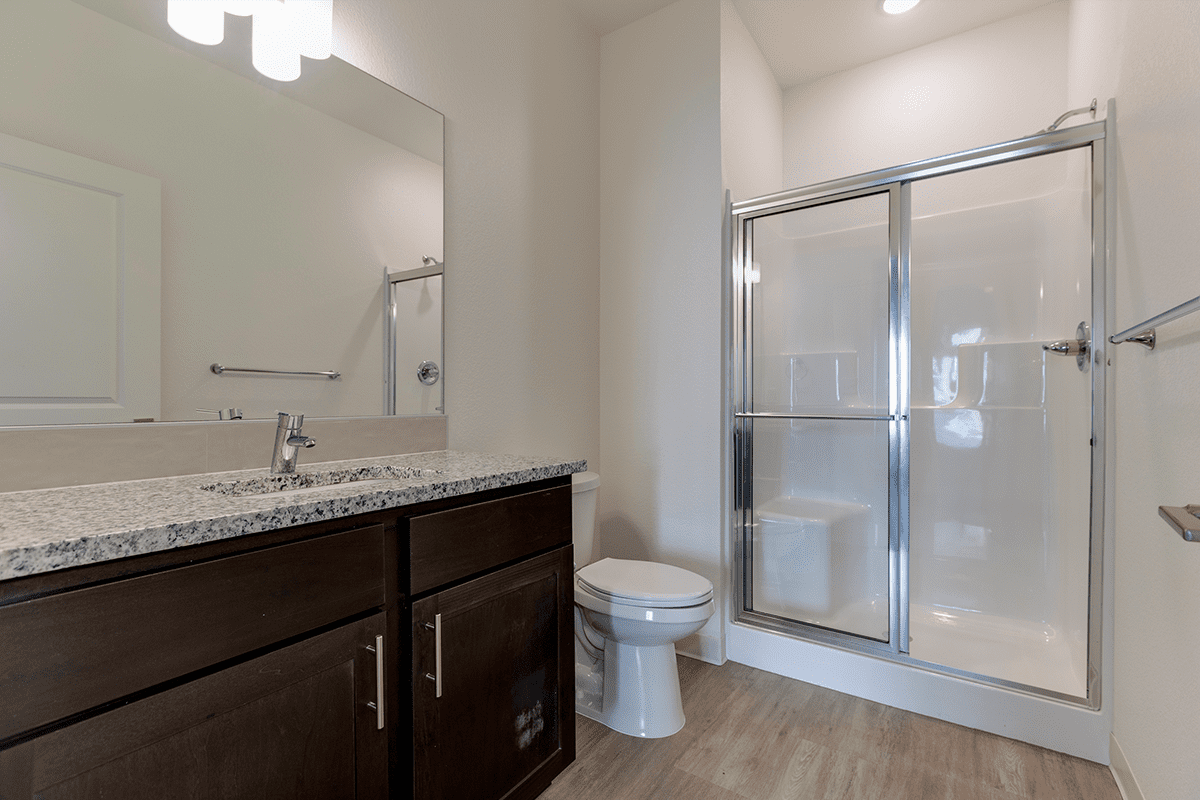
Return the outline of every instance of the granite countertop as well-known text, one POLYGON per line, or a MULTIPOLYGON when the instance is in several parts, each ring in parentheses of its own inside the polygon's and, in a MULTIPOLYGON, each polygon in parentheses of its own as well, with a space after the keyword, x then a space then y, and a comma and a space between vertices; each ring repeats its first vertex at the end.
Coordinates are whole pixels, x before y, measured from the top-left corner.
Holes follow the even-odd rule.
POLYGON ((438 451, 403 455, 300 465, 298 475, 379 465, 387 469, 384 481, 359 484, 353 482, 308 489, 303 493, 236 496, 205 490, 201 486, 269 477, 267 468, 4 493, 0 493, 0 580, 7 579, 218 540, 231 537, 392 508, 571 474, 586 469, 586 462, 547 458, 438 451), (424 475, 405 477, 412 470, 425 471, 424 475))

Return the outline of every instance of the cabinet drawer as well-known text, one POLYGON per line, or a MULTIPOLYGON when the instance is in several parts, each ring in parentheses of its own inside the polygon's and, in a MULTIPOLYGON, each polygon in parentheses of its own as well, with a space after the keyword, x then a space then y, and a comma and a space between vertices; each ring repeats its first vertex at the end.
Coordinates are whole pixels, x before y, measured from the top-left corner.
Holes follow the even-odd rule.
POLYGON ((387 797, 387 732, 377 728, 376 713, 366 705, 377 698, 375 658, 369 650, 386 628, 384 614, 377 613, 127 704, 122 705, 0 751, 0 798, 52 798, 56 800, 203 798, 253 798, 257 800, 327 800, 343 798, 382 800, 387 797))
POLYGON ((384 604, 384 527, 372 526, 0 607, 0 739, 34 728, 384 604))
POLYGON ((569 485, 409 518, 410 590, 414 595, 493 568, 543 550, 571 542, 571 497, 569 485))

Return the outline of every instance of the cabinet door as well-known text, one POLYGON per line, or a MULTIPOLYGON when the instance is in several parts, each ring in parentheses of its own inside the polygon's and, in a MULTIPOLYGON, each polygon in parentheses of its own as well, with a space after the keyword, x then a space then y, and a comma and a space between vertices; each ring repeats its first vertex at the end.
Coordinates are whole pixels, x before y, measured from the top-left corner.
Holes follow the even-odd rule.
POLYGON ((386 798, 387 741, 374 705, 379 697, 375 637, 384 634, 384 613, 368 617, 97 715, 0 752, 0 798, 50 800, 106 798, 159 800, 219 798, 223 800, 386 798))
POLYGON ((571 548, 565 547, 413 602, 414 795, 419 800, 481 800, 533 798, 575 757, 571 548))

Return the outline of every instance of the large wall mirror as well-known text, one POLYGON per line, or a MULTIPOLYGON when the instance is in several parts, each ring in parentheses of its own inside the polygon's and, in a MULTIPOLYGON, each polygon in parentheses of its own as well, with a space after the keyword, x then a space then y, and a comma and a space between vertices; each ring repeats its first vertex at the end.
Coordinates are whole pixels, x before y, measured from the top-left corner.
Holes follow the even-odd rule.
POLYGON ((240 409, 244 418, 269 418, 279 409, 319 418, 443 413, 443 115, 336 58, 304 62, 301 79, 284 85, 259 76, 250 65, 250 19, 226 15, 226 41, 212 48, 186 42, 166 26, 165 0, 2 0, 0 15, 0 216, 0 425, 217 419, 221 411, 240 409))

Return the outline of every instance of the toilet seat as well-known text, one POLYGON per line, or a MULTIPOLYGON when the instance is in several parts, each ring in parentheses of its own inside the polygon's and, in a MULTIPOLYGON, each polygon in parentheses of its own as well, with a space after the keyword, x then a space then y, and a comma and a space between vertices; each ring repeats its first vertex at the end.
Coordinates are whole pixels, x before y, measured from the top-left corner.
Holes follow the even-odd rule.
POLYGON ((684 569, 661 563, 606 558, 580 569, 577 574, 579 588, 591 595, 612 604, 650 608, 687 608, 702 605, 711 601, 713 594, 713 584, 703 577, 684 569))

